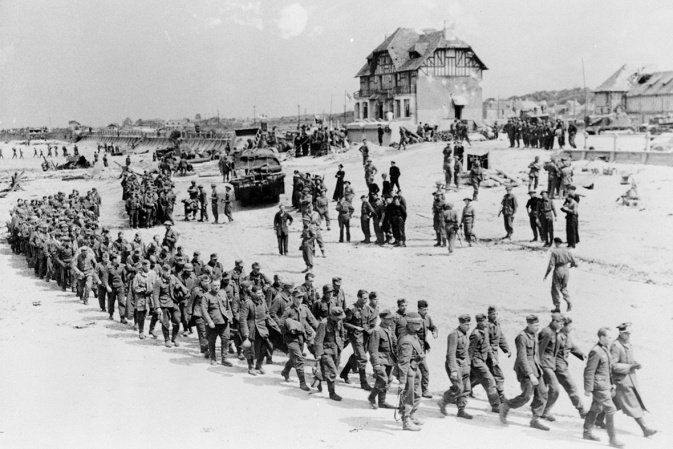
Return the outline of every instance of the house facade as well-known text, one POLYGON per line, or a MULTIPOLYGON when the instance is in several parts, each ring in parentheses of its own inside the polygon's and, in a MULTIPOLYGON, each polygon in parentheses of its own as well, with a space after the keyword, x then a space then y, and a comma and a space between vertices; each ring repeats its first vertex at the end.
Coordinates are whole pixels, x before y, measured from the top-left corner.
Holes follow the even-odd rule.
POLYGON ((446 31, 426 30, 419 34, 413 29, 399 28, 367 56, 367 62, 357 74, 361 88, 355 92, 354 116, 356 120, 400 120, 442 126, 459 119, 480 121, 482 117, 482 89, 480 84, 486 67, 467 43, 452 36, 446 31))

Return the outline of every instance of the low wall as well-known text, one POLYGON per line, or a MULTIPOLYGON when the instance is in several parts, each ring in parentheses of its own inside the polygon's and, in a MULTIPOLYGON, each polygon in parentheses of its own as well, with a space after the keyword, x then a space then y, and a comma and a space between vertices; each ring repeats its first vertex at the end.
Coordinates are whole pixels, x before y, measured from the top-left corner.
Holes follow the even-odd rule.
MULTIPOLYGON (((80 139, 84 141, 92 141, 98 143, 120 146, 120 150, 130 146, 135 151, 151 151, 166 148, 173 145, 171 139, 164 137, 147 136, 143 137, 137 136, 116 136, 94 135, 88 135, 80 139)), ((182 138, 181 145, 185 145, 197 152, 212 151, 219 151, 225 149, 229 140, 225 138, 182 138)))
POLYGON ((580 160, 590 160, 601 159, 611 163, 637 164, 667 166, 673 166, 673 153, 666 153, 646 151, 616 151, 594 150, 584 150, 579 149, 575 150, 564 150, 560 154, 569 156, 571 160, 575 161, 580 160))

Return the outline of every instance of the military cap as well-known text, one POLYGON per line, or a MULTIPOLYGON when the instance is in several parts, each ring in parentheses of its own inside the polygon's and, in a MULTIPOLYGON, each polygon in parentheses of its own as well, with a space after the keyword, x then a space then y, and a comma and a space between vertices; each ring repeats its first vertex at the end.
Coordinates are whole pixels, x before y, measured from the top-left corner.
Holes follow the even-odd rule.
POLYGON ((187 263, 184 265, 184 269, 187 271, 193 271, 194 269, 194 268, 193 264, 189 263, 187 263))
POLYGON ((537 315, 531 314, 532 315, 528 315, 526 318, 527 323, 531 324, 539 322, 539 317, 538 319, 537 315))
POLYGON ((512 186, 508 186, 510 185, 506 186, 506 191, 510 191, 512 190, 512 186))
POLYGON ((65 235, 66 236, 62 236, 61 239, 63 242, 67 242, 71 241, 71 238, 69 236, 65 235))
POLYGON ((351 182, 347 180, 343 182, 345 183, 343 184, 349 184, 350 186, 351 182))
POLYGON ((425 300, 419 300, 417 303, 417 307, 420 308, 427 308, 428 306, 428 302, 425 300))
POLYGON ((222 279, 225 280, 225 279, 228 280, 232 277, 231 276, 229 272, 224 272, 222 275, 222 279))
POLYGON ((377 292, 373 291, 369 293, 369 299, 378 299, 378 297, 377 292))
POLYGON ((551 314, 551 317, 552 321, 559 322, 563 322, 564 316, 559 312, 555 312, 551 314))
POLYGON ((323 294, 330 293, 328 292, 333 292, 333 286, 330 284, 326 284, 322 287, 323 293, 323 294))
POLYGON ((455 205, 451 202, 447 202, 446 204, 445 202, 444 208, 447 209, 452 209, 454 206, 455 205))
POLYGON ((480 313, 475 316, 475 320, 478 322, 486 321, 487 320, 487 316, 485 314, 481 313, 480 313))
POLYGON ((390 310, 386 309, 379 313, 379 316, 382 320, 383 319, 393 318, 394 315, 393 314, 390 310))
POLYGON ((163 251, 167 251, 170 249, 166 246, 162 246, 161 250, 162 249, 163 251))
POLYGON ((462 200, 464 201, 468 201, 470 202, 473 200, 470 198, 466 197, 462 200))
POLYGON ((303 297, 304 295, 305 294, 301 291, 299 290, 295 290, 292 292, 292 296, 295 297, 303 297))
POLYGON ((414 312, 412 312, 406 315, 406 321, 409 323, 414 323, 419 324, 422 322, 422 318, 419 313, 414 312))
POLYGON ((335 284, 341 284, 342 280, 342 278, 340 277, 333 277, 332 279, 332 283, 335 284))
POLYGON ((340 319, 344 319, 346 316, 342 308, 337 306, 330 309, 330 314, 335 317, 337 317, 340 319))
POLYGON ((402 303, 406 303, 406 299, 405 298, 401 298, 397 300, 397 304, 398 306, 402 304, 402 303))
POLYGON ((165 271, 170 271, 171 269, 170 265, 166 264, 165 264, 162 266, 162 270, 165 271))
POLYGON ((215 185, 217 184, 213 183, 212 182, 211 187, 215 188, 217 186, 215 185))
POLYGON ((254 262, 251 267, 254 269, 255 268, 260 268, 260 264, 258 262, 254 262))
POLYGON ((564 316, 563 321, 564 326, 566 326, 572 323, 573 322, 572 318, 568 316, 564 316))
POLYGON ((235 265, 243 265, 243 260, 239 259, 238 258, 235 262, 235 265))
POLYGON ((466 314, 463 314, 458 317, 459 321, 459 323, 467 323, 471 322, 471 318, 470 315, 466 314))
POLYGON ((172 226, 173 224, 170 220, 166 220, 163 224, 165 226, 172 226))
POLYGON ((295 282, 293 281, 285 281, 287 282, 282 282, 283 286, 284 289, 288 290, 292 290, 295 286, 295 282))
POLYGON ((240 283, 240 287, 245 289, 251 287, 252 285, 253 284, 249 281, 245 280, 240 283))
POLYGON ((226 185, 225 187, 227 190, 231 190, 232 187, 230 185, 226 185))
POLYGON ((539 193, 542 195, 548 194, 548 192, 544 190, 543 190, 539 193))
POLYGON ((554 239, 554 243, 563 243, 562 239, 558 237, 555 237, 554 239))
POLYGON ((89 249, 88 246, 84 245, 80 247, 80 249, 81 251, 85 251, 89 249))
POLYGON ((366 195, 361 195, 360 199, 365 199, 366 197, 366 195))
POLYGON ((534 190, 529 190, 528 194, 536 194, 536 191, 534 190))
MULTIPOLYGON (((150 263, 150 260, 145 259, 143 260, 142 261, 142 265, 148 265, 149 267, 150 263)), ((151 257, 153 257, 152 255, 151 257)))
POLYGON ((201 255, 201 252, 199 250, 195 250, 193 254, 196 256, 197 255, 201 255))
POLYGON ((219 257, 218 256, 217 253, 211 253, 210 256, 211 259, 215 259, 219 257))
POLYGON ((141 254, 141 250, 138 248, 134 250, 134 254, 141 254))
POLYGON ((488 307, 488 313, 495 312, 497 312, 497 307, 493 305, 492 305, 488 307))
POLYGON ((156 264, 157 260, 156 256, 152 255, 150 256, 149 257, 149 261, 156 264))
POLYGON ((617 329, 621 332, 628 330, 632 325, 632 323, 630 322, 625 322, 617 326, 617 329))

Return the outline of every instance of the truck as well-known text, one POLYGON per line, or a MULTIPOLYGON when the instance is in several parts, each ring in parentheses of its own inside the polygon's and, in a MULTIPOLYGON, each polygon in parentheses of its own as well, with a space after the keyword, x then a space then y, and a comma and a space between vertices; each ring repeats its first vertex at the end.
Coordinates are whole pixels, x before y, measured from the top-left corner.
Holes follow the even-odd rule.
POLYGON ((279 200, 281 194, 285 194, 285 174, 282 169, 278 153, 274 148, 267 147, 263 148, 252 148, 234 152, 233 157, 233 178, 231 182, 234 189, 235 198, 244 206, 269 200, 276 204, 279 200))

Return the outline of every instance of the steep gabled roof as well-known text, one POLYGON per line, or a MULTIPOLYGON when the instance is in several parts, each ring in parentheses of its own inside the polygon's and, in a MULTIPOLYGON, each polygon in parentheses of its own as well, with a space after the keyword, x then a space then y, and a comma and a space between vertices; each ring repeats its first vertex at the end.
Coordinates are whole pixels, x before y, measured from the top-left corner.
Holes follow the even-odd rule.
POLYGON ((673 71, 666 71, 664 72, 657 72, 649 74, 645 74, 638 77, 629 90, 626 95, 627 97, 653 95, 673 94, 673 71))
MULTIPOLYGON (((382 52, 387 51, 393 62, 395 72, 399 72, 418 69, 427 58, 434 54, 435 50, 443 48, 473 50, 466 42, 456 38, 446 40, 443 31, 428 31, 419 35, 415 30, 407 28, 398 28, 395 32, 385 39, 367 58, 367 62, 356 75, 356 77, 372 75, 376 66, 376 56, 382 52)), ((484 71, 488 69, 475 54, 474 58, 484 71)))
POLYGON ((645 72, 647 68, 646 66, 638 66, 625 64, 621 67, 603 83, 593 91, 596 92, 628 92, 633 82, 637 76, 645 72))

